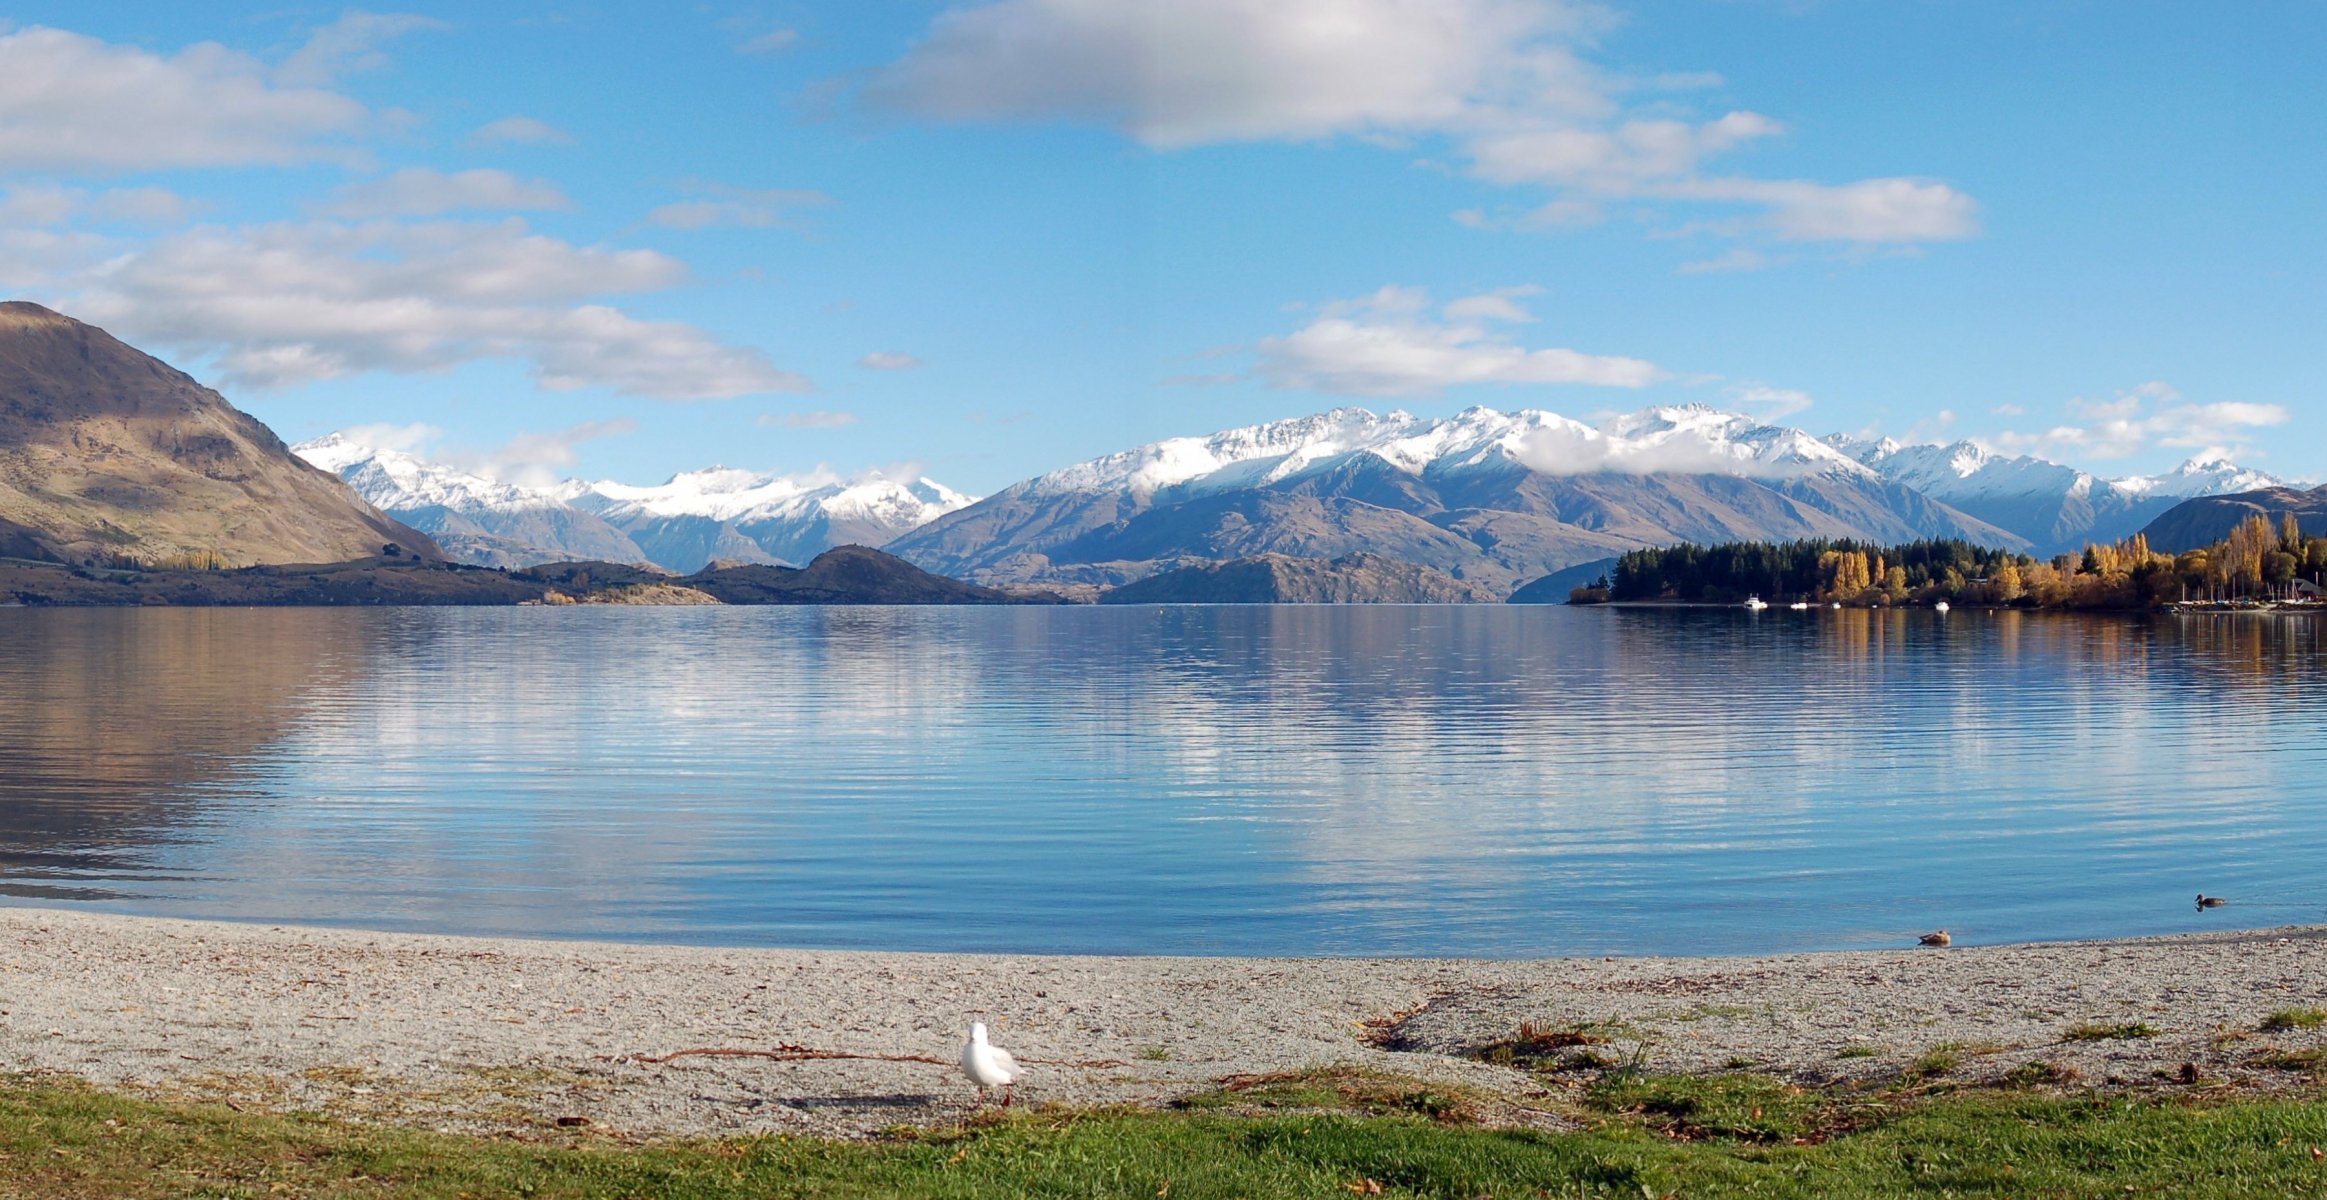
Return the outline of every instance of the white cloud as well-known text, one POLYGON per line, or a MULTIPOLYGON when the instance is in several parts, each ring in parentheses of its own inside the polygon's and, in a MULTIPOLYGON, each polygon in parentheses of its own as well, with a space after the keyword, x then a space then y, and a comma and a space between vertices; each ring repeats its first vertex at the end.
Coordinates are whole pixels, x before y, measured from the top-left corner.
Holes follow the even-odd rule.
POLYGON ((1729 389, 1729 396, 1735 405, 1764 421, 1775 421, 1806 410, 1813 406, 1814 400, 1804 391, 1760 385, 1743 385, 1729 389))
POLYGON ((0 227, 41 227, 61 224, 81 211, 86 193, 52 184, 13 185, 0 193, 0 227))
POLYGON ((572 142, 571 136, 556 127, 535 118, 519 115, 513 115, 490 122, 474 131, 468 139, 471 144, 482 146, 501 144, 563 144, 572 142))
POLYGON ((658 207, 649 213, 649 221, 670 229, 695 230, 717 227, 772 228, 794 226, 793 209, 831 205, 833 198, 819 191, 795 189, 742 189, 706 183, 693 188, 708 198, 677 202, 658 207))
POLYGON ((2283 406, 2242 402, 2192 403, 2168 384, 2153 380, 2103 402, 2078 398, 2067 403, 2068 412, 2086 423, 2060 425, 2037 432, 2002 432, 1980 440, 2001 449, 2055 457, 2074 454, 2093 459, 2122 459, 2155 447, 2204 450, 2206 457, 2221 458, 2249 452, 2255 431, 2285 424, 2292 416, 2283 406))
POLYGON ((875 107, 950 121, 1061 120, 1107 124, 1155 148, 1262 139, 1312 139, 1344 134, 1435 131, 1464 121, 1480 106, 1507 100, 1590 108, 1602 103, 1586 69, 1549 38, 1599 23, 1590 9, 1556 0, 1178 0, 1167 8, 1129 0, 1005 0, 943 13, 908 56, 875 75, 864 94, 875 107))
POLYGON ((366 130, 372 118, 363 104, 328 90, 274 80, 263 62, 213 43, 196 44, 169 57, 52 28, 32 27, 0 35, 0 171, 115 171, 294 163, 322 159, 347 161, 355 157, 346 140, 366 130))
POLYGON ((379 69, 387 60, 378 47, 410 32, 448 28, 444 21, 408 14, 386 14, 349 10, 333 23, 317 30, 306 44, 286 58, 273 72, 276 82, 292 86, 321 86, 331 84, 347 74, 379 69))
POLYGON ((1978 233, 1977 204, 1972 198, 1941 182, 1902 178, 1871 179, 1843 185, 1827 185, 1801 180, 1760 180, 1728 178, 1685 182, 1664 190, 1683 198, 1758 203, 1767 207, 1764 225, 1778 240, 1798 242, 1907 243, 1963 239, 1978 233))
POLYGON ((424 423, 403 424, 375 423, 350 427, 339 431, 340 436, 349 443, 373 449, 418 454, 441 437, 444 431, 438 427, 424 423))
POLYGON ((1273 387, 1369 396, 1428 395, 1462 384, 1583 384, 1638 388, 1666 376, 1656 365, 1640 359, 1591 355, 1564 348, 1527 349, 1478 319, 1464 319, 1449 312, 1431 313, 1425 291, 1391 286, 1365 298, 1328 305, 1309 325, 1289 335, 1265 339, 1256 346, 1257 374, 1273 387))
POLYGON ((1520 305, 1522 300, 1542 293, 1543 289, 1535 285, 1520 285, 1483 294, 1460 298, 1445 305, 1444 314, 1451 320, 1491 320, 1515 323, 1533 323, 1536 319, 1520 305))
POLYGON ((1609 130, 1567 127, 1532 128, 1493 133, 1473 140, 1469 148, 1478 174, 1489 181, 1506 184, 1539 183, 1578 188, 1602 195, 1619 196, 1633 194, 1651 184, 1692 176, 1704 158, 1783 131, 1777 122, 1753 112, 1732 112, 1715 120, 1694 125, 1673 119, 1631 120, 1609 130))
POLYGON ((333 215, 349 217, 398 216, 431 216, 462 210, 504 211, 561 210, 572 206, 562 190, 546 180, 522 180, 503 170, 473 169, 448 174, 428 168, 406 168, 379 179, 347 185, 337 190, 325 211, 333 215))
POLYGON ((829 429, 850 426, 858 423, 858 418, 852 413, 837 411, 814 411, 779 414, 763 414, 754 421, 758 427, 780 427, 792 429, 829 429))
POLYGON ((885 371, 895 371, 915 369, 924 365, 924 361, 915 355, 901 352, 871 352, 857 360, 857 366, 867 369, 885 371))
POLYGON ((0 242, 0 276, 44 270, 45 288, 78 315, 141 344, 212 357, 225 381, 236 386, 279 387, 370 371, 431 372, 480 359, 514 359, 528 363, 538 386, 551 391, 600 386, 627 394, 682 400, 810 389, 806 379, 777 367, 758 349, 726 345, 692 324, 638 319, 598 301, 603 297, 665 289, 687 278, 685 265, 653 251, 581 247, 530 232, 521 219, 493 222, 286 223, 242 228, 197 227, 130 250, 114 245, 80 247, 86 257, 71 270, 0 242))
POLYGON ((444 461, 467 471, 506 483, 535 488, 552 486, 565 478, 578 461, 578 448, 585 442, 635 431, 638 422, 627 418, 586 422, 552 432, 522 432, 500 447, 481 456, 449 455, 444 461))
POLYGON ((767 55, 779 53, 789 49, 797 43, 799 36, 797 31, 788 28, 774 30, 748 39, 735 47, 738 53, 748 55, 767 55))
POLYGON ((1752 271, 1769 267, 1781 261, 1760 250, 1750 247, 1736 247, 1712 258, 1686 262, 1675 268, 1679 274, 1705 274, 1752 271))
POLYGON ((182 222, 192 209, 190 202, 175 193, 159 187, 116 188, 94 193, 50 183, 33 183, 0 188, 0 227, 35 228, 60 225, 79 219, 147 225, 166 225, 182 222))
POLYGON ((1705 120, 1683 119, 1669 99, 1627 108, 1640 93, 1688 91, 1721 83, 1699 72, 1626 79, 1597 67, 1583 56, 1612 17, 1585 0, 1179 0, 1166 8, 1136 0, 992 0, 940 14, 911 52, 873 75, 860 94, 875 109, 950 122, 1058 121, 1102 125, 1159 150, 1232 142, 1350 137, 1390 146, 1429 136, 1447 139, 1477 177, 1501 185, 1551 189, 1554 198, 1529 216, 1510 221, 1465 208, 1454 219, 1483 228, 1551 228, 1600 220, 1604 201, 1627 199, 1670 206, 1748 206, 1760 212, 1730 232, 1782 241, 1886 244, 1956 239, 1976 233, 1976 206, 1971 198, 1938 181, 1888 176, 1841 184, 1704 177, 1704 161, 1782 134, 1778 120, 1743 109, 1705 120))

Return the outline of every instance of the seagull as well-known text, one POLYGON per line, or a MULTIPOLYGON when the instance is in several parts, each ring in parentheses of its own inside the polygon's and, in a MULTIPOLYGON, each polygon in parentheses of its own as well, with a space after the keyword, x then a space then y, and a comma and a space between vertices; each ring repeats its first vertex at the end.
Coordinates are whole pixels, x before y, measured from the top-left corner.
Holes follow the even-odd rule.
POLYGON ((1943 929, 1919 937, 1919 944, 1923 946, 1936 947, 1946 947, 1951 945, 1952 939, 1950 934, 1943 929))
POLYGON ((2208 896, 2201 892, 2197 895, 2196 902, 2197 907, 2201 909, 2220 907, 2227 903, 2226 899, 2219 897, 2208 896))
POLYGON ((979 1087, 981 1098, 986 1088, 1003 1085, 1005 1092, 1002 1107, 1009 1108, 1015 1081, 1023 1075, 1023 1070, 1008 1051, 993 1046, 989 1043, 987 1027, 983 1022, 973 1022, 967 1042, 962 1047, 960 1062, 961 1070, 979 1087))

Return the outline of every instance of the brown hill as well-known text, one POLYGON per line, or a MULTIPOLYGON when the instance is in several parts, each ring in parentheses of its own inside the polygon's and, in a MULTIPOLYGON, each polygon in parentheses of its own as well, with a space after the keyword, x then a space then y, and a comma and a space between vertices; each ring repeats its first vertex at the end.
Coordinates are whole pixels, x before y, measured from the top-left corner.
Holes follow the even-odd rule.
POLYGON ((2258 515, 2267 519, 2276 527, 2289 515, 2293 515, 2306 536, 2327 536, 2327 485, 2309 491, 2292 486, 2268 488, 2250 492, 2195 498, 2182 502, 2159 516, 2141 531, 2154 549, 2172 554, 2204 547, 2226 539, 2237 526, 2258 515))
POLYGON ((374 555, 392 543, 414 558, 439 559, 442 554, 430 540, 368 506, 335 477, 299 461, 269 429, 183 373, 93 327, 29 302, 0 302, 0 555, 76 562, 214 562, 230 564, 343 561, 374 555))

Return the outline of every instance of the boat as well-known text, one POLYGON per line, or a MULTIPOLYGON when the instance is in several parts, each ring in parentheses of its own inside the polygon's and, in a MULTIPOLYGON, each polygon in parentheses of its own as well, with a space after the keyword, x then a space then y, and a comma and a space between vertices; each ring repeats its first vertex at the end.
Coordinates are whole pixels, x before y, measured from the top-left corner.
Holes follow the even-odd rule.
POLYGON ((1760 599, 1757 594, 1748 598, 1744 605, 1748 610, 1760 611, 1769 607, 1768 603, 1760 599))
POLYGON ((1945 613, 1950 611, 1950 603, 1944 600, 1939 600, 1934 605, 1934 611, 1941 613, 1945 613))
POLYGON ((1789 609, 1793 611, 1808 611, 1812 606, 1806 601, 1798 601, 1789 605, 1789 609))

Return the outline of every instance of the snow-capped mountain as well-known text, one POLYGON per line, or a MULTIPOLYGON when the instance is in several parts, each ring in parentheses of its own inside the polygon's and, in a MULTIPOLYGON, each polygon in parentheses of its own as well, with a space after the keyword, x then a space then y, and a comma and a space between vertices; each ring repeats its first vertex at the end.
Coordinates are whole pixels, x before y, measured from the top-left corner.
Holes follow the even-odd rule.
POLYGON ((1825 441, 1892 480, 2023 537, 2043 553, 2072 552, 2091 542, 2112 542, 2129 536, 2182 499, 2247 491, 2278 484, 2275 478, 2217 458, 2195 459, 2164 475, 2110 479, 2036 457, 1999 455, 1969 441, 1905 445, 1890 439, 1872 442, 1836 434, 1825 441))
POLYGON ((1351 408, 1145 445, 1037 476, 932 522, 893 543, 890 550, 933 570, 991 582, 1119 582, 1184 562, 1274 553, 1331 557, 1367 550, 1434 567, 1503 591, 1523 580, 1644 545, 1770 538, 1954 536, 2021 548, 2025 541, 1906 488, 1807 433, 1698 405, 1648 409, 1594 425, 1544 411, 1473 408, 1443 419, 1351 408))
POLYGON ((630 537, 595 515, 569 507, 556 493, 502 483, 399 451, 368 446, 343 434, 336 433, 292 447, 293 452, 314 466, 336 474, 369 503, 431 536, 456 561, 503 567, 521 567, 549 561, 584 560, 646 564, 651 560, 630 537))
POLYGON ((574 480, 538 490, 504 483, 402 452, 371 447, 339 433, 292 448, 310 463, 339 475, 372 504, 429 533, 457 560, 514 567, 559 560, 601 560, 650 564, 681 573, 696 571, 714 559, 799 564, 838 544, 880 545, 973 499, 933 481, 803 479, 717 467, 678 475, 661 485, 574 480))
POLYGON ((831 546, 849 544, 880 546, 933 519, 970 504, 974 499, 926 478, 905 482, 876 478, 850 482, 819 478, 803 479, 718 467, 677 475, 664 484, 645 487, 606 482, 567 486, 567 503, 596 514, 630 534, 655 562, 689 572, 714 559, 804 563, 831 546))
POLYGON ((2120 489, 2142 496, 2183 499, 2240 493, 2290 486, 2289 482, 2261 471, 2245 468, 2221 457, 2192 458, 2164 475, 2123 477, 2111 482, 2120 489))

